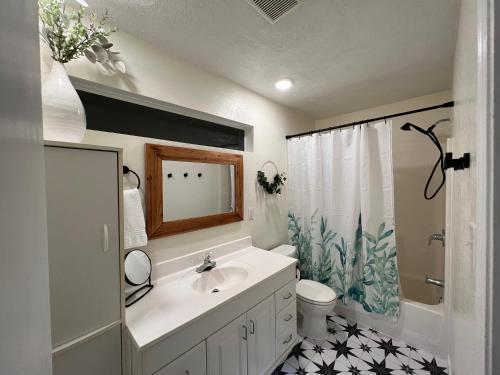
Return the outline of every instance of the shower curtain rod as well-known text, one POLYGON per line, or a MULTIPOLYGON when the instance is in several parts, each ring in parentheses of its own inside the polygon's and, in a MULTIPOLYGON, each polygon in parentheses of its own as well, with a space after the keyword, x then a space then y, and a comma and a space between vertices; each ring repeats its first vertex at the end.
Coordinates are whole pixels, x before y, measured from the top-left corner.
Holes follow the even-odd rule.
POLYGON ((427 111, 443 108, 448 108, 454 106, 454 101, 450 101, 440 105, 432 106, 404 112, 373 118, 335 126, 301 133, 292 135, 287 135, 286 138, 287 139, 303 136, 305 136, 332 130, 340 129, 357 125, 359 125, 375 121, 388 119, 391 118, 427 111))

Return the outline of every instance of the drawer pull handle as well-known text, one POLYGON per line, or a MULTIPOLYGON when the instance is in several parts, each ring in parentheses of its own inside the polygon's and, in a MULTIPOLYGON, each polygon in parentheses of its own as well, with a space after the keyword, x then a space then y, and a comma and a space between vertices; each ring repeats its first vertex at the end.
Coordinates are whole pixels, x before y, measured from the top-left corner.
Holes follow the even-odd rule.
POLYGON ((255 325, 253 321, 254 320, 250 320, 250 334, 254 334, 255 332, 255 325))
POLYGON ((287 344, 291 341, 293 336, 291 335, 293 334, 290 334, 287 339, 283 341, 283 344, 287 344))
POLYGON ((284 318, 284 321, 288 322, 289 321, 294 317, 292 316, 294 315, 290 314, 288 316, 284 318))
POLYGON ((292 293, 290 292, 287 293, 289 294, 283 297, 285 300, 291 299, 290 298, 292 297, 292 293))

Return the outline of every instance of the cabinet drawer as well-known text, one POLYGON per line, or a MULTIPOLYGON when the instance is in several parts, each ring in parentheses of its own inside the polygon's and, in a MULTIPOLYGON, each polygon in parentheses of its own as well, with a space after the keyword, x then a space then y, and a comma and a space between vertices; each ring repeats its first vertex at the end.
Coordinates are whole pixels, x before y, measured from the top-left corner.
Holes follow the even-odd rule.
POLYGON ((184 354, 165 367, 154 374, 155 375, 206 375, 206 344, 204 340, 203 342, 199 344, 184 354))
POLYGON ((297 336, 297 328, 296 321, 292 321, 286 328, 283 333, 277 334, 276 339, 276 354, 278 359, 288 349, 296 342, 297 336))
POLYGON ((276 292, 275 295, 276 308, 276 312, 279 312, 288 305, 295 299, 296 293, 296 280, 293 280, 287 284, 276 292))
POLYGON ((288 325, 292 323, 292 322, 296 322, 297 316, 296 300, 295 299, 280 312, 276 316, 276 334, 278 335, 284 332, 288 325))

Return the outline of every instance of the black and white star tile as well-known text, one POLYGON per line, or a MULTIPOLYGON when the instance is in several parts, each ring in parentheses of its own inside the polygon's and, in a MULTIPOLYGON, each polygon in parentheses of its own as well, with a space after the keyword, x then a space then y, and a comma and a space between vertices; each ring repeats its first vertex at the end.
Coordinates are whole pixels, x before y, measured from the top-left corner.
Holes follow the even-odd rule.
POLYGON ((272 375, 409 375, 448 375, 447 363, 426 352, 403 343, 376 331, 336 315, 328 317, 329 335, 326 340, 321 341, 305 338, 295 346, 284 363, 279 366, 272 375))

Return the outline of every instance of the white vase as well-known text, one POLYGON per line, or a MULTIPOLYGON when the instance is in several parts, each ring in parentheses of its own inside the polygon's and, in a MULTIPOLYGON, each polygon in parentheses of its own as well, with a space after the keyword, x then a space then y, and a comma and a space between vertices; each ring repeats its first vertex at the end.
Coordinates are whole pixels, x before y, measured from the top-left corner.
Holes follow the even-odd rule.
POLYGON ((78 143, 82 142, 85 133, 86 127, 85 111, 82 103, 68 76, 63 64, 59 62, 54 61, 50 72, 42 87, 43 117, 43 131, 45 140, 49 140, 78 143))

